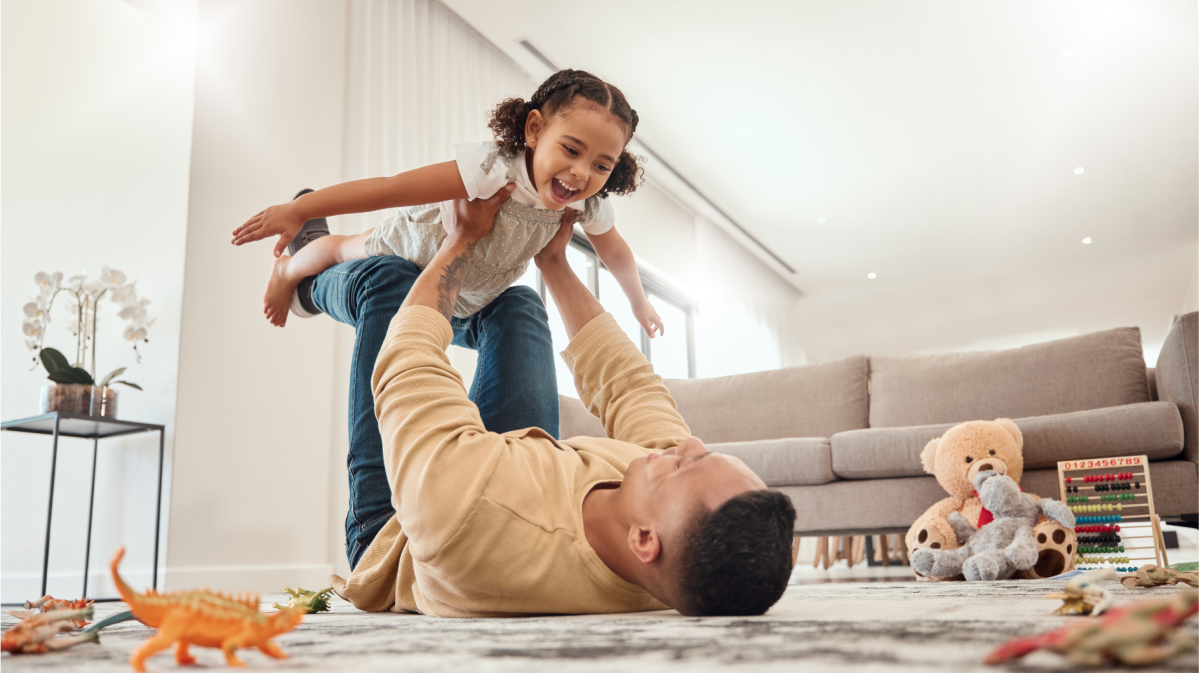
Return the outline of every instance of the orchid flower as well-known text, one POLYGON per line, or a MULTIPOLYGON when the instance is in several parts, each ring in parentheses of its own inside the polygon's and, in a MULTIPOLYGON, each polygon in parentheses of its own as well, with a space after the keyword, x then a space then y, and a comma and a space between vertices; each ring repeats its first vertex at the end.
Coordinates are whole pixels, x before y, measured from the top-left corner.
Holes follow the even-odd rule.
POLYGON ((106 266, 102 266, 98 282, 101 285, 106 289, 116 289, 125 285, 126 277, 124 273, 118 270, 112 269, 106 266))

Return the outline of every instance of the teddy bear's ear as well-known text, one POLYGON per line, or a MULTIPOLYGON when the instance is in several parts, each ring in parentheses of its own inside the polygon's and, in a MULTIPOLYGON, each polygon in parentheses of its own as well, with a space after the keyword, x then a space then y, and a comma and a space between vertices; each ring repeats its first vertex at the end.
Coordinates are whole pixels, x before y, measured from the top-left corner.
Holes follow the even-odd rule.
POLYGON ((1022 434, 1018 427, 1011 419, 1005 418, 999 418, 994 421, 1006 430, 1014 438, 1018 446, 1022 448, 1023 444, 1022 434))
POLYGON ((931 474, 936 474, 936 455, 938 446, 941 438, 936 438, 927 443, 920 456, 921 463, 925 472, 931 474))

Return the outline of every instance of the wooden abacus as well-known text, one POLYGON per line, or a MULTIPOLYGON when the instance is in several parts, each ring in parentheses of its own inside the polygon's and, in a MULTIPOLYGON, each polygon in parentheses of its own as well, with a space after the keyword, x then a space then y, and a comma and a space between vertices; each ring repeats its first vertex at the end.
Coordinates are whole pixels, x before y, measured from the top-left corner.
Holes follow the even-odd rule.
POLYGON ((1086 460, 1062 461, 1057 462, 1062 502, 1067 504, 1076 517, 1076 535, 1075 566, 1081 569, 1112 568, 1122 572, 1135 571, 1141 564, 1154 563, 1160 567, 1168 564, 1160 521, 1155 511, 1147 457, 1142 455, 1086 460), (1088 537, 1101 537, 1099 544, 1085 544, 1088 537))

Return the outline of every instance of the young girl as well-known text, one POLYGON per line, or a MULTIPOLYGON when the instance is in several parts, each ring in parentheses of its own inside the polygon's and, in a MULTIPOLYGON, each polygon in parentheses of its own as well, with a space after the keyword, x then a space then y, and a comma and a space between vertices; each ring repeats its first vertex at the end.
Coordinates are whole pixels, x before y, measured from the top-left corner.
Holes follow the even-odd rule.
POLYGON ((496 216, 494 231, 478 243, 453 314, 464 318, 483 308, 523 275, 531 258, 550 241, 560 226, 578 221, 598 254, 629 298, 637 320, 651 337, 664 331, 661 320, 643 292, 632 252, 613 225, 615 217, 607 196, 634 192, 641 170, 634 156, 625 149, 639 120, 620 90, 585 71, 562 70, 549 77, 529 100, 509 99, 497 106, 489 123, 495 142, 453 144, 456 160, 423 167, 390 177, 356 180, 305 194, 291 202, 265 209, 232 233, 234 246, 279 234, 275 261, 264 298, 264 314, 273 325, 284 326, 290 305, 300 316, 310 314, 294 307, 293 294, 300 281, 347 260, 390 254, 402 256, 423 269, 432 259, 445 237, 438 204, 447 200, 489 198, 508 183, 516 183, 511 197, 496 216), (308 220, 335 215, 396 208, 400 209, 377 228, 354 236, 326 235, 309 242, 289 257, 280 254, 308 220))

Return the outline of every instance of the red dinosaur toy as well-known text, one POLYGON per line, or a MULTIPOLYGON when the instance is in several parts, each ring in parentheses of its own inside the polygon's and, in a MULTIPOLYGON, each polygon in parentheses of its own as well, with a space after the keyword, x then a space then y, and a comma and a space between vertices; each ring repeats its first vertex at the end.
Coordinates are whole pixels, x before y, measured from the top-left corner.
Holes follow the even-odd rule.
POLYGON ((988 664, 1000 664, 1025 655, 1035 650, 1045 648, 1064 655, 1074 664, 1096 666, 1111 658, 1125 665, 1145 665, 1162 661, 1182 652, 1195 649, 1195 641, 1175 628, 1199 610, 1199 591, 1185 590, 1168 599, 1139 602, 1106 612, 1103 616, 1080 621, 1035 637, 1014 639, 998 647, 984 661, 988 664))

